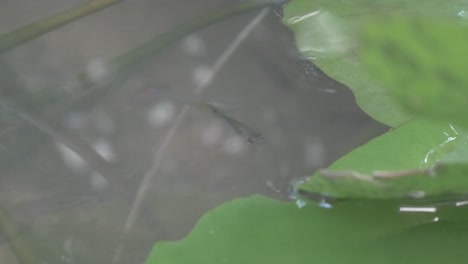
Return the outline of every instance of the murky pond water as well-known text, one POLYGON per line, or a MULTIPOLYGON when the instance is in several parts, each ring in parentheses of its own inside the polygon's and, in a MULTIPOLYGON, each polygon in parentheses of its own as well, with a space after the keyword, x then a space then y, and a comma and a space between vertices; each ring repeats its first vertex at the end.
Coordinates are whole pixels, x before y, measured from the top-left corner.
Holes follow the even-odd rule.
MULTIPOLYGON (((345 153, 386 130, 361 112, 347 88, 330 80, 297 53, 292 34, 280 23, 279 10, 257 10, 234 17, 188 35, 180 41, 111 81, 99 85, 107 87, 84 99, 68 101, 82 93, 74 77, 84 71, 89 79, 99 79, 107 74, 106 63, 184 22, 235 2, 231 1, 164 1, 138 0, 126 1, 43 35, 0 56, 1 111, 0 116, 0 203, 19 228, 19 235, 40 249, 39 258, 55 263, 142 263, 155 241, 179 239, 186 235, 203 213, 225 201, 253 194, 260 194, 287 200, 289 182, 326 166, 345 153), (262 135, 262 142, 248 142, 244 134, 202 105, 200 99, 218 104, 224 113, 262 135)), ((20 0, 0 2, 0 34, 86 2, 49 0, 45 1, 20 0)), ((5 238, 0 245, 1 263, 16 263, 5 238)))

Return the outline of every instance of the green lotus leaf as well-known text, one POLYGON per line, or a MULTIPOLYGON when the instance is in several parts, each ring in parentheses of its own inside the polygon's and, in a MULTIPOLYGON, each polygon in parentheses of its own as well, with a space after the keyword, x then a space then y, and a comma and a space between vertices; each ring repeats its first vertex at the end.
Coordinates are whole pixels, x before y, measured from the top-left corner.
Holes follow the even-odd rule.
POLYGON ((316 193, 341 198, 370 199, 411 198, 433 197, 449 195, 460 195, 468 193, 468 139, 468 132, 460 127, 456 127, 447 123, 437 123, 415 119, 385 134, 354 150, 331 165, 328 169, 320 171, 303 184, 298 185, 299 190, 309 193, 316 193))
POLYGON ((468 60, 461 58, 468 58, 468 27, 456 21, 431 19, 427 17, 411 18, 396 16, 377 20, 364 32, 363 59, 370 73, 390 90, 391 94, 409 111, 420 116, 458 123, 462 125, 468 125, 468 76, 466 72, 468 65, 468 60))
MULTIPOLYGON (((224 204, 204 215, 190 234, 184 239, 174 242, 161 242, 156 244, 145 264, 191 264, 196 263, 213 264, 264 263, 275 264, 294 263, 349 264, 406 263, 410 260, 414 263, 439 264, 441 260, 451 263, 464 263, 468 256, 468 252, 463 246, 468 240, 468 232, 466 221, 461 221, 454 225, 448 225, 439 215, 429 214, 399 213, 397 204, 388 201, 351 203, 337 203, 333 209, 323 209, 311 203, 301 208, 293 203, 284 203, 260 196, 253 196, 248 198, 238 199, 224 204)), ((458 213, 467 216, 463 207, 458 213)))
MULTIPOLYGON (((362 62, 361 55, 364 49, 361 37, 362 30, 384 17, 395 15, 410 17, 419 16, 430 18, 448 19, 462 23, 466 23, 466 17, 463 10, 468 10, 466 2, 459 0, 446 1, 442 0, 416 0, 412 1, 398 0, 360 0, 356 1, 342 0, 333 1, 319 0, 315 1, 305 0, 294 0, 285 7, 283 22, 294 31, 298 48, 302 54, 316 64, 328 75, 334 79, 346 85, 353 91, 357 102, 364 111, 379 122, 395 127, 409 120, 412 116, 390 95, 384 82, 371 75, 366 65, 362 62)), ((374 25, 372 32, 379 31, 385 36, 387 30, 384 23, 374 25)), ((398 50, 405 50, 407 41, 397 42, 392 43, 398 50)), ((425 68, 424 61, 418 61, 416 67, 425 68)), ((381 44, 381 40, 377 39, 374 46, 381 44)), ((373 42, 373 38, 368 38, 366 44, 373 42)), ((422 75, 433 74, 433 70, 422 75)), ((452 63, 451 59, 446 63, 452 63)), ((416 78, 422 78, 419 74, 416 78)))

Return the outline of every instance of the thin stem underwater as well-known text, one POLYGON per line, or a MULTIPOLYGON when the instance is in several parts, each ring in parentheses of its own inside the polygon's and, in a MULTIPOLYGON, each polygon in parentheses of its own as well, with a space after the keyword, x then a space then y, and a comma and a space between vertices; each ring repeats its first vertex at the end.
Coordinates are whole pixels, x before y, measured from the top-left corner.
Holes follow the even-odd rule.
MULTIPOLYGON (((131 206, 130 211, 125 222, 123 230, 124 235, 129 233, 133 226, 140 211, 141 206, 149 187, 151 186, 151 182, 156 175, 160 167, 163 158, 166 152, 173 140, 183 120, 190 110, 190 106, 185 105, 176 117, 172 126, 169 131, 163 139, 161 145, 156 148, 151 168, 147 171, 139 185, 135 198, 131 206)), ((255 18, 246 25, 219 57, 211 67, 211 73, 209 78, 199 84, 194 90, 194 95, 201 95, 209 86, 213 79, 241 44, 266 15, 270 8, 264 8, 255 18)), ((124 247, 123 242, 117 246, 117 247, 114 253, 113 263, 118 263, 124 247)))

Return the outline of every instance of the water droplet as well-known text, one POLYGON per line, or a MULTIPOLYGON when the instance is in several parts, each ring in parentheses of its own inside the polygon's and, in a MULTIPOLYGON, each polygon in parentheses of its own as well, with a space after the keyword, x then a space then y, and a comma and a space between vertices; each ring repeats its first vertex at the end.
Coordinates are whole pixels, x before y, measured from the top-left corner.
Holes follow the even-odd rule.
POLYGON ((333 208, 332 204, 331 204, 325 201, 327 200, 323 199, 321 201, 320 199, 318 206, 322 208, 329 209, 333 208))
POLYGON ((444 132, 444 135, 447 136, 447 139, 430 150, 428 152, 421 163, 421 168, 428 168, 430 167, 438 161, 442 159, 448 154, 454 150, 456 145, 455 143, 457 142, 458 133, 452 125, 450 125, 450 129, 452 129, 448 132, 444 132))
POLYGON ((176 107, 172 102, 166 101, 157 104, 150 110, 147 116, 147 120, 150 125, 154 128, 156 128, 164 125, 174 118, 176 110, 176 107))
POLYGON ((297 200, 296 201, 296 205, 299 207, 297 208, 302 208, 307 205, 307 202, 303 200, 299 199, 297 200))
POLYGON ((467 19, 468 17, 468 12, 464 11, 466 10, 461 10, 457 15, 463 19, 467 19))
POLYGON ((297 199, 299 196, 299 190, 298 186, 306 182, 309 178, 310 177, 301 177, 303 178, 292 179, 289 184, 289 189, 288 198, 293 199, 297 199))

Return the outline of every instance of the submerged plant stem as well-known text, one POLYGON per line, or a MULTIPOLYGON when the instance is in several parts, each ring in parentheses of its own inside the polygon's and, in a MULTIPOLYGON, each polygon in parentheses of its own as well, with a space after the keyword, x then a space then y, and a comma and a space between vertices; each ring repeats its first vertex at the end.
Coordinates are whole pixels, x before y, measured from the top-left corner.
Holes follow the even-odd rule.
POLYGON ((19 231, 14 221, 3 206, 0 203, 0 230, 5 236, 8 242, 10 249, 16 258, 17 262, 20 264, 35 264, 39 262, 39 261, 35 255, 33 250, 30 244, 19 235, 19 231))
MULTIPOLYGON (((196 31, 214 24, 225 19, 257 9, 285 2, 284 0, 255 0, 227 7, 212 13, 198 17, 184 23, 170 31, 159 35, 138 47, 104 64, 103 67, 106 71, 105 77, 97 81, 89 77, 86 71, 82 72, 77 75, 76 79, 83 91, 69 100, 74 102, 81 101, 85 98, 89 98, 93 94, 98 92, 102 93, 105 88, 114 87, 108 83, 117 78, 122 79, 134 71, 136 66, 146 61, 154 55, 180 40, 190 34, 196 31)), ((67 100, 64 105, 70 106, 71 102, 67 100)), ((218 67, 215 64, 214 68, 218 67)))
POLYGON ((110 165, 107 161, 85 142, 68 134, 53 126, 49 122, 34 114, 28 112, 15 105, 6 98, 0 97, 0 106, 13 113, 25 122, 29 123, 50 137, 57 142, 62 144, 77 154, 94 169, 109 180, 112 180, 112 175, 110 165))
POLYGON ((30 24, 13 31, 0 36, 0 54, 8 51, 37 37, 69 23, 107 7, 118 3, 125 0, 93 0, 95 1, 90 1, 84 4, 58 14, 30 24))
MULTIPOLYGON (((163 139, 161 145, 156 147, 154 153, 152 166, 148 169, 140 183, 134 199, 131 206, 130 211, 126 219, 123 230, 124 235, 128 234, 133 227, 141 208, 145 196, 150 186, 152 181, 159 169, 166 151, 172 142, 185 116, 189 113, 190 107, 186 104, 175 118, 172 126, 163 139)), ((248 36, 269 11, 269 8, 264 8, 253 20, 248 23, 234 39, 213 64, 211 67, 211 77, 204 82, 201 82, 194 90, 194 95, 201 95, 211 83, 213 79, 223 66, 234 53, 240 45, 248 36)), ((124 246, 121 242, 115 250, 112 263, 118 263, 124 247, 124 246)), ((279 1, 262 1, 263 3, 268 2, 271 4, 279 1)))

